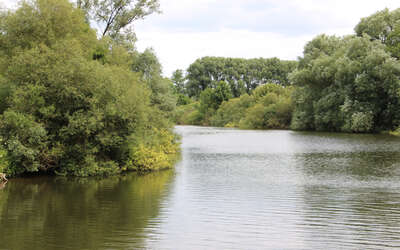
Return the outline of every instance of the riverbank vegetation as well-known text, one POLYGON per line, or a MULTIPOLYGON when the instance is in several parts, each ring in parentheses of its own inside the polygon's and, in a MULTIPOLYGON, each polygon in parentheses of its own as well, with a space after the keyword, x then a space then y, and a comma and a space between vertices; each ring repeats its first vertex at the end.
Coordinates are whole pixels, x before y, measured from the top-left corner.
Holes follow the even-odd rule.
MULTIPOLYGON (((178 104, 176 119, 178 124, 208 125, 254 129, 277 128, 290 128, 296 130, 327 131, 365 133, 397 130, 400 124, 400 64, 398 60, 400 55, 400 9, 391 11, 385 9, 361 20, 355 28, 355 34, 343 37, 320 35, 305 45, 303 55, 297 62, 283 61, 276 59, 256 59, 250 60, 226 58, 202 58, 190 65, 185 76, 180 77, 179 94, 191 99, 178 104)), ((172 79, 177 87, 176 78, 172 79)))
MULTIPOLYGON (((226 89, 227 94, 221 96, 225 98, 216 98, 215 96, 222 92, 218 88, 214 90, 209 88, 200 95, 200 100, 191 104, 177 107, 177 124, 184 124, 207 125, 222 127, 236 127, 246 129, 262 129, 277 128, 286 129, 290 127, 291 116, 293 107, 291 96, 293 89, 291 86, 285 87, 277 84, 269 83, 257 87, 250 95, 246 93, 236 98, 229 98, 229 93, 226 89)), ((225 85, 221 81, 220 86, 225 85)))
POLYGON ((12 176, 37 172, 62 175, 85 176, 117 174, 125 170, 145 171, 162 168, 171 167, 178 150, 177 140, 172 131, 173 123, 168 119, 175 110, 175 98, 172 92, 172 83, 161 76, 161 67, 152 49, 141 53, 134 48, 134 33, 124 29, 128 21, 143 17, 157 10, 157 1, 142 1, 129 10, 129 1, 118 7, 121 15, 113 17, 113 23, 107 23, 108 27, 98 35, 89 25, 91 20, 97 21, 102 16, 112 13, 105 2, 79 1, 77 6, 65 0, 36 0, 31 2, 22 2, 17 10, 0 12, 0 135, 2 142, 0 163, 3 171, 12 176))

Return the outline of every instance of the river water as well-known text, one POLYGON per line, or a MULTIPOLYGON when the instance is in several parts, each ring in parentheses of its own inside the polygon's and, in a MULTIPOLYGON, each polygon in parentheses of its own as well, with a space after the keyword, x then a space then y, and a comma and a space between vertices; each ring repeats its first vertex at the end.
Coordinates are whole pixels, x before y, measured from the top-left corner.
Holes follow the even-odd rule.
POLYGON ((400 138, 383 135, 365 135, 322 133, 307 133, 287 131, 259 131, 179 126, 175 129, 182 137, 182 158, 175 169, 143 176, 132 174, 104 179, 75 179, 42 177, 26 179, 12 179, 6 185, 0 186, 0 249, 388 249, 400 247, 400 138))

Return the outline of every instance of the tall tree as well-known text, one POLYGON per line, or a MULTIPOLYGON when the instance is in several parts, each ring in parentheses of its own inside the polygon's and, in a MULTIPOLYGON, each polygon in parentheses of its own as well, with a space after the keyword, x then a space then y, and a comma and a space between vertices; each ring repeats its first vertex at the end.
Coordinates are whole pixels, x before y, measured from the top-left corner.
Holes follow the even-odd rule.
POLYGON ((155 12, 159 12, 159 0, 78 0, 78 7, 87 12, 89 18, 100 24, 102 28, 101 35, 103 36, 110 35, 111 37, 115 37, 119 35, 121 31, 135 21, 143 18, 155 12))
POLYGON ((361 19, 361 20, 355 28, 356 34, 359 36, 366 34, 372 38, 380 41, 387 46, 387 50, 392 53, 393 57, 400 58, 400 8, 391 11, 387 8, 377 12, 370 16, 361 19))
POLYGON ((304 129, 332 131, 361 132, 369 132, 393 129, 399 125, 400 101, 398 94, 400 83, 400 63, 385 50, 385 46, 378 41, 371 41, 369 36, 363 37, 348 36, 343 38, 321 35, 314 39, 305 46, 304 57, 300 59, 299 67, 291 76, 291 80, 297 87, 294 94, 295 109, 291 125, 295 129, 304 129))
POLYGON ((187 68, 187 83, 186 88, 189 96, 199 97, 201 92, 208 88, 216 88, 218 81, 225 81, 231 89, 233 96, 237 97, 244 93, 249 93, 260 85, 267 83, 274 83, 282 85, 289 85, 288 75, 296 68, 298 62, 280 60, 277 58, 270 58, 266 59, 262 58, 254 59, 228 58, 216 57, 205 57, 197 60, 187 68))
POLYGON ((185 85, 184 87, 185 82, 185 78, 182 70, 178 69, 179 70, 174 71, 172 75, 171 80, 173 82, 174 86, 175 92, 181 94, 185 94, 185 85))

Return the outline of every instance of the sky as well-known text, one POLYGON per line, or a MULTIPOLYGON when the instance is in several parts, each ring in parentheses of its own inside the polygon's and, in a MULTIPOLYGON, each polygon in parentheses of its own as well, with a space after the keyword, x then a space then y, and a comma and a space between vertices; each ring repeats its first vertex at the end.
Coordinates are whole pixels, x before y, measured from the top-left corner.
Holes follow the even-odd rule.
MULTIPOLYGON (((355 26, 361 19, 387 7, 392 10, 400 7, 400 1, 395 0, 240 0, 160 0, 162 14, 153 14, 135 23, 134 28, 138 37, 137 47, 141 51, 150 46, 154 49, 163 67, 163 75, 170 76, 175 69, 185 69, 198 58, 206 56, 239 57, 243 58, 276 57, 282 59, 293 60, 302 55, 304 45, 318 34, 341 35, 352 34, 355 26)), ((14 0, 0 0, 3 5, 10 6, 17 1, 14 0)))

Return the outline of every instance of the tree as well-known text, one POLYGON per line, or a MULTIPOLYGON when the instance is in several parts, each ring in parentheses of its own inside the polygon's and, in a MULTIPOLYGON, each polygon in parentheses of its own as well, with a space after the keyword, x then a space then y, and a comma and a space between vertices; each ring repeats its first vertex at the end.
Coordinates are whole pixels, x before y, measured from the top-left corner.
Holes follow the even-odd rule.
POLYGON ((363 34, 367 34, 372 38, 380 41, 387 46, 388 51, 390 51, 394 57, 400 59, 400 8, 390 11, 386 8, 385 10, 379 11, 368 17, 362 18, 355 28, 356 34, 359 36, 363 36, 363 34))
POLYGON ((102 28, 101 33, 102 37, 109 35, 112 37, 116 37, 125 28, 135 21, 143 18, 155 12, 159 11, 159 0, 78 0, 78 7, 86 11, 90 19, 100 24, 102 28))
POLYGON ((186 89, 189 96, 198 98, 201 92, 208 88, 216 88, 218 82, 225 81, 229 86, 234 97, 238 97, 245 93, 249 93, 257 87, 266 83, 274 83, 286 86, 286 85, 290 85, 288 78, 289 73, 293 71, 297 66, 297 62, 280 60, 277 58, 262 59, 264 58, 254 59, 226 58, 216 57, 205 57, 197 60, 188 67, 187 72, 187 80, 186 89))
POLYGON ((385 130, 391 130, 399 125, 400 101, 398 94, 400 83, 400 64, 386 51, 386 47, 379 41, 375 40, 371 41, 369 36, 358 37, 352 36, 341 38, 331 36, 319 35, 305 46, 304 55, 300 60, 298 69, 291 76, 291 80, 297 88, 294 94, 295 110, 293 115, 292 128, 297 129, 304 129, 332 131, 361 132, 371 132, 385 130))
POLYGON ((132 71, 140 73, 142 76, 142 78, 147 85, 151 91, 151 104, 156 106, 162 112, 165 117, 171 117, 176 105, 176 98, 173 92, 173 84, 170 79, 162 77, 162 67, 153 49, 147 49, 141 53, 136 52, 133 57, 133 62, 131 67, 132 71))
POLYGON ((178 69, 179 70, 174 71, 172 75, 171 80, 172 81, 174 85, 175 93, 180 94, 185 94, 185 78, 182 70, 178 69))

